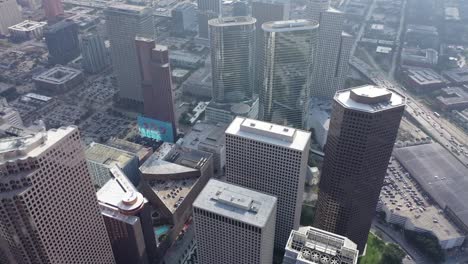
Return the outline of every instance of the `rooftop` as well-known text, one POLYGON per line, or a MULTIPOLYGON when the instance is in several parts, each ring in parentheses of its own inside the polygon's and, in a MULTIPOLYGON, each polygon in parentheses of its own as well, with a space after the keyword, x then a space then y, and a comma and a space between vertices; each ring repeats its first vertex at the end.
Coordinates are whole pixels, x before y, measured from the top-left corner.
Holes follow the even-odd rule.
POLYGON ((422 187, 439 205, 442 209, 447 207, 468 227, 468 205, 466 201, 468 201, 468 180, 466 176, 468 173, 468 169, 461 163, 448 151, 438 144, 425 144, 414 146, 394 149, 394 155, 403 166, 416 180, 422 187))
POLYGON ((208 122, 204 121, 205 122, 199 122, 195 124, 190 132, 185 135, 184 140, 182 145, 186 147, 193 148, 197 148, 200 143, 207 144, 215 146, 221 146, 223 143, 224 133, 227 127, 227 124, 218 123, 218 124, 208 122))
POLYGON ((39 28, 43 27, 48 24, 45 22, 38 22, 30 20, 26 20, 22 22, 13 26, 9 27, 10 30, 23 31, 31 31, 39 28))
POLYGON ((338 91, 333 99, 345 107, 356 110, 373 113, 397 107, 401 107, 404 106, 406 102, 406 98, 401 95, 393 90, 382 88, 372 85, 366 85, 357 87, 339 91, 338 91))
POLYGON ((217 180, 211 179, 199 195, 193 204, 193 206, 213 213, 251 225, 263 228, 269 219, 271 217, 275 217, 277 199, 276 197, 265 194, 235 185, 227 183, 217 180))
POLYGON ((296 19, 298 20, 277 21, 267 22, 263 24, 261 26, 263 30, 271 32, 294 31, 317 29, 318 29, 319 24, 315 21, 312 21, 304 19, 296 19))
POLYGON ((97 192, 97 196, 99 204, 106 207, 110 210, 126 215, 132 215, 136 213, 143 208, 146 200, 143 196, 133 185, 121 170, 115 164, 110 168, 110 172, 113 177, 97 192))
POLYGON ((127 4, 121 3, 114 3, 110 5, 109 5, 105 12, 116 12, 121 13, 141 15, 148 14, 151 12, 150 9, 144 6, 140 6, 127 4))
POLYGON ((468 83, 468 67, 463 67, 465 68, 459 68, 446 71, 443 71, 442 74, 445 77, 450 81, 454 83, 460 84, 464 83, 468 83))
POLYGON ((443 88, 442 90, 443 94, 439 96, 437 96, 436 100, 443 104, 447 106, 461 104, 468 104, 468 86, 463 86, 465 87, 453 87, 443 88))
POLYGON ((297 150, 304 151, 310 141, 311 133, 305 131, 279 125, 241 117, 236 117, 230 124, 225 133, 266 143, 297 150))
POLYGON ((299 230, 292 230, 292 231, 286 246, 287 250, 299 253, 297 259, 302 261, 300 262, 313 264, 318 263, 321 257, 326 257, 329 261, 331 257, 330 263, 334 263, 333 258, 339 261, 335 263, 341 263, 340 257, 346 257, 346 259, 351 259, 351 262, 342 262, 345 263, 357 263, 359 252, 357 249, 357 245, 348 238, 313 227, 300 227, 299 230))
POLYGON ((149 154, 152 153, 152 149, 138 144, 121 139, 115 138, 110 138, 106 143, 106 145, 112 147, 126 151, 138 156, 138 157, 140 161, 144 161, 149 154))
POLYGON ((81 71, 76 69, 62 66, 57 66, 55 67, 50 69, 38 75, 33 77, 33 80, 36 81, 44 82, 54 84, 62 84, 76 77, 82 73, 81 71))
POLYGON ((432 69, 415 67, 411 67, 406 69, 406 73, 408 77, 418 85, 422 86, 425 85, 443 84, 445 83, 445 79, 432 69))
POLYGON ((122 167, 136 157, 132 154, 127 152, 116 148, 101 144, 93 142, 85 151, 86 159, 96 163, 108 165, 117 164, 122 167))
POLYGON ((255 24, 256 20, 255 18, 246 16, 240 16, 238 17, 222 17, 209 20, 208 23, 211 26, 216 26, 223 27, 230 26, 251 25, 255 24))

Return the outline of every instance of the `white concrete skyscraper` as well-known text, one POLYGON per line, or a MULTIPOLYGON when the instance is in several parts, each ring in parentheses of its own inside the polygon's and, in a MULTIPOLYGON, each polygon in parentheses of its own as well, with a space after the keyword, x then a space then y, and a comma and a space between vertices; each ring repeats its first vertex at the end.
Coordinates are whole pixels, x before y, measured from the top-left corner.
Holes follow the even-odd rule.
POLYGON ((237 117, 226 130, 226 171, 227 181, 248 188, 276 196, 278 200, 275 237, 275 248, 284 249, 291 230, 297 229, 299 225, 303 195, 305 178, 310 145, 310 133, 305 131, 255 120, 237 117))
POLYGON ((0 263, 31 264, 97 263, 102 264, 115 264, 111 246, 99 208, 95 192, 87 166, 78 131, 76 127, 67 127, 36 133, 32 132, 0 140, 0 263))
POLYGON ((122 101, 128 104, 135 105, 142 105, 143 101, 143 94, 135 41, 136 36, 154 38, 154 23, 151 9, 139 6, 123 4, 112 4, 104 11, 106 18, 106 26, 111 46, 110 48, 114 74, 116 75, 119 91, 119 96, 122 101))
POLYGON ((345 83, 349 69, 349 59, 354 38, 343 31, 343 27, 345 18, 345 14, 330 7, 330 0, 309 0, 307 7, 307 19, 319 21, 319 33, 316 57, 312 74, 312 80, 310 84, 310 95, 316 97, 320 97, 332 99, 336 91, 341 90, 345 88, 345 83))
POLYGON ((207 264, 271 264, 273 259, 273 246, 275 227, 275 220, 277 201, 275 197, 235 185, 215 180, 210 180, 197 198, 193 204, 193 216, 195 227, 195 235, 197 242, 198 263, 207 264))
POLYGON ((258 52, 264 53, 257 69, 259 77, 258 83, 259 91, 259 119, 265 121, 300 128, 304 128, 304 121, 307 116, 309 92, 308 85, 310 81, 312 66, 315 54, 318 31, 318 23, 314 21, 302 20, 290 20, 284 21, 267 22, 262 25, 262 31, 264 35, 264 44, 263 49, 258 52))

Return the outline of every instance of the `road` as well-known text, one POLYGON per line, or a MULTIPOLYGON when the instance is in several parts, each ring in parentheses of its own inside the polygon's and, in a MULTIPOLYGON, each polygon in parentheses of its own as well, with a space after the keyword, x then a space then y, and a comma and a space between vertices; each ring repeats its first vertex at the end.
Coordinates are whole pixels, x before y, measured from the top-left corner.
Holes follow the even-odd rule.
POLYGON ((398 60, 401 50, 401 38, 403 34, 405 18, 406 16, 406 12, 407 0, 403 0, 401 9, 400 22, 398 32, 395 41, 395 46, 393 49, 392 63, 390 68, 389 75, 390 77, 394 77, 397 66, 398 60))
POLYGON ((351 55, 353 55, 363 34, 364 34, 367 22, 368 21, 369 21, 371 17, 377 2, 376 0, 372 0, 372 1, 368 9, 366 14, 365 19, 361 24, 361 26, 358 33, 355 37, 355 41, 352 47, 351 51, 351 55))
POLYGON ((405 88, 401 87, 397 82, 389 78, 379 69, 374 68, 370 66, 365 62, 354 56, 350 59, 350 64, 377 85, 398 91, 407 98, 407 107, 405 111, 414 118, 414 120, 421 129, 450 152, 468 168, 468 150, 467 146, 459 146, 467 143, 468 141, 468 136, 457 127, 442 117, 435 116, 431 109, 422 103, 418 102, 415 98, 410 95, 405 88))

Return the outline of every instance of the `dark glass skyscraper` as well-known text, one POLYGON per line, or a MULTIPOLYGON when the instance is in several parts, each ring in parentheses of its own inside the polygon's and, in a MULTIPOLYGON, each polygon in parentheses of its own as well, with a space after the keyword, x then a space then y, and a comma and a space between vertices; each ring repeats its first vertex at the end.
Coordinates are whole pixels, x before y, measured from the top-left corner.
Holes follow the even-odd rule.
POLYGON ((360 252, 364 250, 380 192, 405 106, 405 98, 397 92, 383 88, 367 85, 337 92, 334 98, 333 107, 330 123, 327 142, 325 146, 325 157, 321 179, 316 217, 314 225, 318 228, 347 237, 357 244, 360 252))
POLYGON ((298 128, 303 128, 305 117, 307 113, 307 103, 309 95, 308 85, 310 81, 312 63, 314 62, 318 30, 318 23, 314 21, 302 20, 283 21, 267 22, 262 25, 262 30, 264 33, 264 45, 263 50, 257 50, 264 54, 258 68, 260 80, 258 80, 260 101, 259 110, 259 119, 265 121, 291 126, 298 128))
POLYGON ((78 37, 78 25, 70 20, 64 20, 47 27, 44 33, 45 39, 49 53, 48 62, 53 65, 58 64, 64 65, 66 64, 80 55, 80 45, 78 37))

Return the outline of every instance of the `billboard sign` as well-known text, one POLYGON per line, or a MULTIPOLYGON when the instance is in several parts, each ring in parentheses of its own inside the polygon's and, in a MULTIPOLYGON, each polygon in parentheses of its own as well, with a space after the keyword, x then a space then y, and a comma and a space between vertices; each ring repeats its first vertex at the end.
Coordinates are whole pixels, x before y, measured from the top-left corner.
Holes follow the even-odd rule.
POLYGON ((141 116, 139 116, 137 120, 138 128, 141 136, 143 137, 150 138, 155 140, 173 143, 174 141, 173 134, 173 128, 171 123, 161 121, 141 116))

